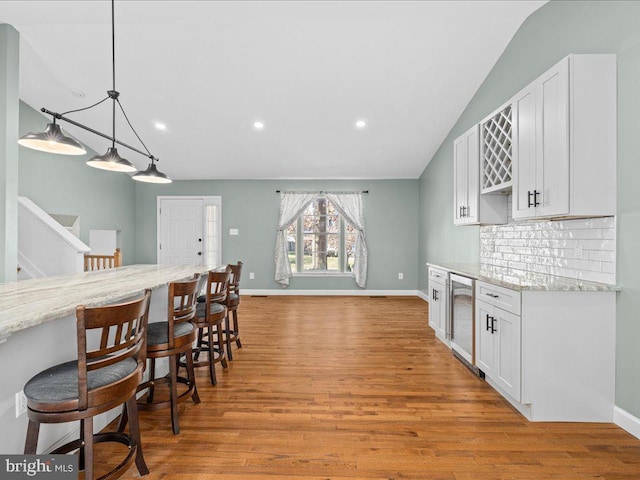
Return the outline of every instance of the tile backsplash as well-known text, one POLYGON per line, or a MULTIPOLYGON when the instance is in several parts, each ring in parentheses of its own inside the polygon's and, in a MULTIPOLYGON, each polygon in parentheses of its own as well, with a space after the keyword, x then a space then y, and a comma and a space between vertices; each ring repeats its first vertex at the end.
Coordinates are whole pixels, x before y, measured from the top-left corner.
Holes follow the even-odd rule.
POLYGON ((510 218, 508 225, 480 226, 480 261, 483 266, 493 265, 538 273, 542 273, 610 284, 616 284, 616 232, 615 217, 596 218, 554 221, 514 222, 510 218))

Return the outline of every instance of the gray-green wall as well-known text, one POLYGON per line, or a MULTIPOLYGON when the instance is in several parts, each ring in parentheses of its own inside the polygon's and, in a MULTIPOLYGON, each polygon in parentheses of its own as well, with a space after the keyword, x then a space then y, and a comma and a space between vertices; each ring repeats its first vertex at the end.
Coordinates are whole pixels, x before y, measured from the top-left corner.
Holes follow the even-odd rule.
MULTIPOLYGON (((130 264, 135 263, 135 183, 127 174, 104 171, 89 167, 84 162, 96 153, 87 148, 87 155, 79 156, 56 155, 19 147, 18 181, 18 195, 28 197, 48 213, 76 215, 80 218, 80 239, 89 244, 89 229, 111 229, 120 230, 119 240, 123 255, 123 263, 130 264)), ((23 102, 20 102, 19 123, 20 136, 31 131, 42 131, 49 120, 23 102)), ((105 151, 109 145, 105 140, 105 151)))
MULTIPOLYGON (((552 1, 531 15, 520 28, 423 173, 420 180, 420 263, 436 260, 454 261, 478 259, 478 227, 454 227, 452 220, 452 143, 455 138, 486 116, 568 53, 616 53, 618 57, 618 214, 617 221, 618 283, 623 287, 617 298, 617 346, 616 405, 640 418, 640 258, 640 191, 637 186, 640 171, 640 68, 640 2, 626 1, 552 1)), ((427 289, 426 271, 420 268, 420 289, 427 289)))
MULTIPOLYGON (((368 190, 369 194, 364 195, 365 222, 369 254, 367 290, 415 290, 417 286, 418 267, 416 261, 418 246, 418 180, 335 181, 292 181, 205 180, 201 181, 178 181, 166 186, 136 185, 136 262, 141 263, 156 263, 156 196, 161 195, 218 195, 222 197, 222 263, 234 263, 241 259, 244 263, 244 272, 255 272, 255 280, 250 280, 247 273, 243 275, 244 289, 268 289, 281 288, 273 281, 275 240, 279 211, 279 197, 275 190, 368 190), (229 236, 229 228, 238 228, 239 236, 229 236), (400 272, 404 274, 404 280, 397 280, 400 272)), ((352 278, 320 277, 296 277, 291 280, 290 289, 358 289, 352 278)))
POLYGON ((6 24, 0 24, 0 282, 15 280, 17 275, 16 267, 17 249, 17 209, 18 147, 15 141, 18 132, 19 50, 19 34, 14 28, 6 24))

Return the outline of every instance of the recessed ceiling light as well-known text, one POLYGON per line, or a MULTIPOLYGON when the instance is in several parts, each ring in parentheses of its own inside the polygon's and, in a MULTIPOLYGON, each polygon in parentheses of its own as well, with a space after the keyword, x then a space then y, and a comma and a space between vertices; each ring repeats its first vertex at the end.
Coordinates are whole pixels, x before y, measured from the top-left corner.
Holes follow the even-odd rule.
POLYGON ((155 122, 154 125, 156 129, 161 130, 166 130, 167 128, 166 124, 159 122, 155 122))
POLYGON ((367 124, 365 120, 358 120, 357 122, 356 120, 355 127, 358 129, 362 129, 366 128, 367 124))
POLYGON ((253 125, 254 129, 259 130, 260 130, 264 129, 265 125, 262 121, 255 121, 253 125))

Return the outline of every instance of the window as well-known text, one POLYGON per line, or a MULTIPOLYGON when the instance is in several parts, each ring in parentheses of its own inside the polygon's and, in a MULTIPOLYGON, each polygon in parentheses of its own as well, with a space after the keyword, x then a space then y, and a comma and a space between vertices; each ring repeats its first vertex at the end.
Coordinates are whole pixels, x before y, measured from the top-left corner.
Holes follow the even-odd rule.
POLYGON ((332 203, 325 197, 317 197, 287 230, 287 252, 292 271, 298 273, 347 273, 353 270, 356 233, 352 226, 342 218, 332 203))

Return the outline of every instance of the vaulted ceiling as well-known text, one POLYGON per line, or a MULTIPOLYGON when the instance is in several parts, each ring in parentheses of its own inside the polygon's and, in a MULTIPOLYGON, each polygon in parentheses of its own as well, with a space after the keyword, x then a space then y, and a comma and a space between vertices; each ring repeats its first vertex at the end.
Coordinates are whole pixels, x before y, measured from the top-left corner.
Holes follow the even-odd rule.
MULTIPOLYGON (((353 178, 418 178, 522 22, 545 1, 115 1, 116 88, 131 122, 154 155, 160 158, 159 168, 174 179, 353 178), (159 121, 167 126, 163 132, 154 126, 159 121), (363 129, 355 126, 359 119, 367 123, 363 129), (253 125, 259 121, 265 125, 260 131, 253 125)), ((29 106, 62 112, 87 106, 103 98, 112 85, 111 58, 111 4, 104 0, 50 1, 0 1, 0 22, 9 23, 21 33, 20 96, 29 106)), ((111 130, 111 109, 107 102, 90 110, 68 116, 108 134, 111 130)), ((102 154, 110 142, 64 123, 63 128, 102 154)), ((118 113, 116 137, 135 146, 140 145, 118 113)), ((148 162, 146 158, 123 148, 119 151, 142 170, 148 162)))

